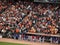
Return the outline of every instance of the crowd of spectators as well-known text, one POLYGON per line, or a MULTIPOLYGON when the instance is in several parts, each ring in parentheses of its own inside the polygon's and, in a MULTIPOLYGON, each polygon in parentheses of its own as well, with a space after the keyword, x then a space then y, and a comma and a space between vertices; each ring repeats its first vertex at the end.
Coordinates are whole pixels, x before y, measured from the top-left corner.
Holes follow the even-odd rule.
POLYGON ((0 0, 0 14, 8 8, 11 3, 7 3, 7 1, 5 0, 2 1, 0 0))
POLYGON ((0 12, 2 9, 7 9, 5 11, 0 14, 0 32, 4 32, 4 33, 6 32, 9 31, 10 34, 12 32, 12 35, 15 31, 17 34, 19 31, 20 33, 25 33, 25 32, 32 32, 32 33, 50 33, 50 34, 57 34, 57 33, 60 33, 59 31, 60 31, 60 6, 59 5, 52 5, 52 4, 37 4, 32 2, 26 2, 24 1, 24 2, 19 1, 19 2, 16 2, 15 4, 10 4, 10 3, 8 5, 6 3, 0 1, 1 3, 0 3, 0 12), (8 5, 10 5, 8 6, 8 5), (7 7, 8 7, 8 8, 7 7))

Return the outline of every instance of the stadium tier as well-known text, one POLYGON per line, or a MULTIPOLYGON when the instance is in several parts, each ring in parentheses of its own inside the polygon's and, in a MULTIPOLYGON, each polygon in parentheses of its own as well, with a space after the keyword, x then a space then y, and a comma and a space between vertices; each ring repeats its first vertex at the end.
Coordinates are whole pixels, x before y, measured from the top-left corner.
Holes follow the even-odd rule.
POLYGON ((20 39, 22 36, 22 39, 26 40, 24 39, 28 40, 27 39, 29 40, 31 38, 28 39, 29 36, 32 36, 33 39, 35 35, 35 38, 37 34, 38 37, 42 36, 40 37, 42 38, 37 38, 41 41, 40 39, 43 38, 42 40, 44 43, 45 40, 43 39, 45 39, 48 40, 46 39, 48 37, 49 39, 52 43, 52 40, 50 40, 51 39, 55 40, 53 42, 55 41, 56 43, 59 42, 60 42, 60 36, 59 38, 60 34, 60 5, 56 3, 49 3, 45 4, 47 3, 41 3, 43 2, 39 3, 35 2, 24 1, 18 0, 16 3, 16 0, 13 1, 9 0, 8 1, 6 0, 2 1, 2 0, 0 2, 0 34, 4 37, 12 38, 17 39, 18 39, 20 35, 21 35, 20 39), (48 34, 50 35, 47 35, 47 37, 46 36, 42 35, 39 34, 48 34), (31 35, 26 34, 27 32, 31 33, 31 35), (54 36, 57 35, 59 36, 54 36))

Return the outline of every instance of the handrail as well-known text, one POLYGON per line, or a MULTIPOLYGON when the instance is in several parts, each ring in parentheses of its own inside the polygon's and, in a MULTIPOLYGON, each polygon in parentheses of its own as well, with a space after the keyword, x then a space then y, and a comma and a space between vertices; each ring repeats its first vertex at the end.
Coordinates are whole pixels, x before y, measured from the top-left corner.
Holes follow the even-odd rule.
POLYGON ((52 35, 54 34, 50 34, 38 33, 32 33, 28 32, 24 34, 26 34, 36 35, 45 36, 56 37, 60 37, 60 35, 58 34, 52 35))

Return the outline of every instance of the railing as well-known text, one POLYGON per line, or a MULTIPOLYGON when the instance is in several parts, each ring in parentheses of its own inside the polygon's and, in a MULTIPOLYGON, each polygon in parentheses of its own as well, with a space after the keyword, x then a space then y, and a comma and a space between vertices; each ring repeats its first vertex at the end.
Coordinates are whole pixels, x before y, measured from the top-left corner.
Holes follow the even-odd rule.
POLYGON ((36 42, 34 41, 39 42, 46 42, 55 43, 59 43, 60 45, 60 35, 58 34, 55 35, 51 34, 38 33, 32 33, 28 32, 26 33, 22 33, 24 34, 20 35, 19 39, 28 40, 28 41, 32 41, 36 42), (37 37, 38 37, 38 38, 37 39, 37 37))
POLYGON ((29 34, 33 35, 37 35, 46 36, 58 37, 60 38, 60 35, 59 34, 53 35, 54 34, 50 34, 38 33, 31 33, 27 32, 26 34, 28 34, 29 36, 29 34))

